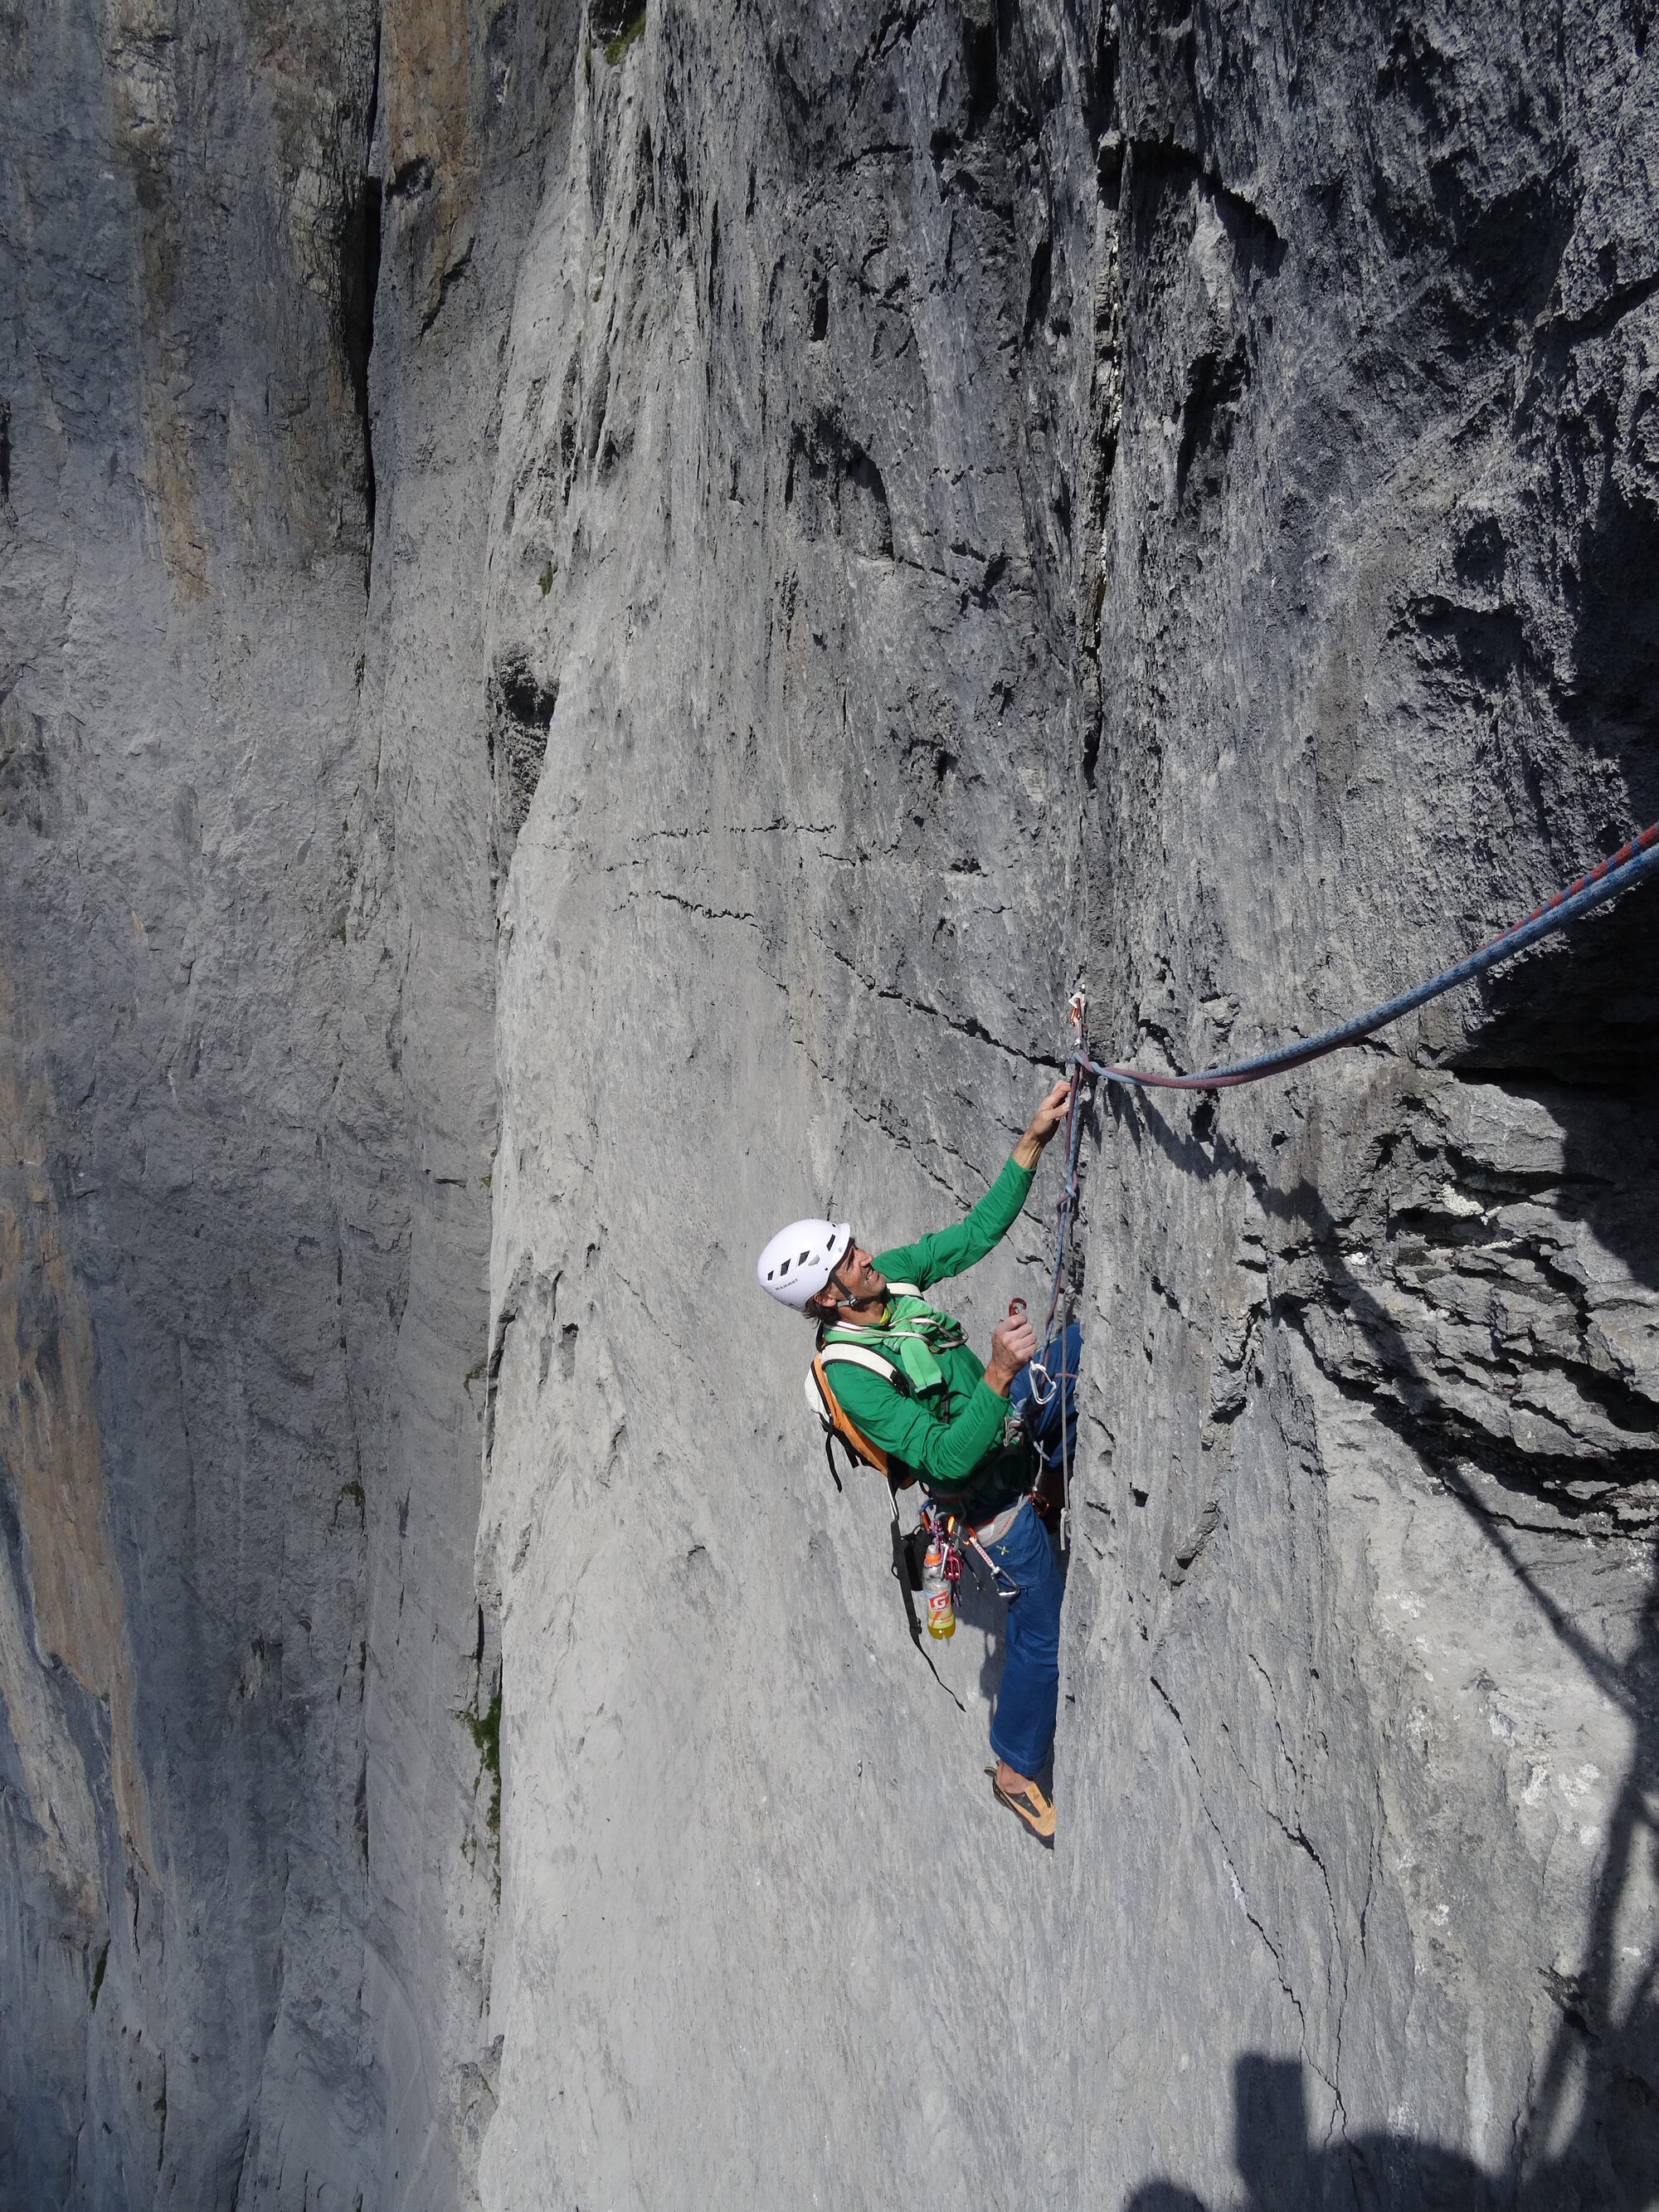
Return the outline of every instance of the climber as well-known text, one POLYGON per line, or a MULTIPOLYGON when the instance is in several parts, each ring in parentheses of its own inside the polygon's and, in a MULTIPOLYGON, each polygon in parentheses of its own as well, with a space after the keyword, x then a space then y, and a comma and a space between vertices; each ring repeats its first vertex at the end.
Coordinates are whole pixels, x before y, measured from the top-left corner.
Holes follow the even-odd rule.
POLYGON ((988 1770, 996 1798, 1045 1842, 1054 1834, 1054 1810, 1035 1779, 1052 1745, 1056 1715, 1061 1580, 1047 1533, 1030 1504, 1032 1451, 1046 1464, 1068 1449, 1079 1339, 1074 1326, 1045 1349, 1041 1368, 1053 1381, 1034 1389, 1030 1371, 1039 1347, 1024 1310, 1013 1312, 993 1331, 990 1364, 981 1366, 958 1322, 927 1304, 921 1294, 933 1283, 964 1272, 994 1249, 1019 1214, 1042 1152, 1066 1119, 1071 1085, 1061 1080, 1044 1097, 994 1183, 957 1224, 873 1255, 856 1244, 847 1224, 795 1223, 770 1240, 757 1265, 762 1288, 817 1325, 820 1346, 854 1348, 833 1366, 835 1398, 857 1431, 885 1457, 890 1478, 900 1486, 916 1478, 929 1495, 968 1522, 1015 1594, 1009 1601, 1004 1674, 989 1738, 999 1763, 988 1770))

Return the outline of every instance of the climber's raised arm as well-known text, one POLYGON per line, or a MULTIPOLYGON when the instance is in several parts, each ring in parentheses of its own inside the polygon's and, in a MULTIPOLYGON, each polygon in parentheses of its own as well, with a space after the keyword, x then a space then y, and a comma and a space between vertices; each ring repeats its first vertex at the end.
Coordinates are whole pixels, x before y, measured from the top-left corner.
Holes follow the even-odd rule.
POLYGON ((988 1255, 1009 1230, 1022 1207, 1042 1151, 1064 1121, 1069 1091, 1068 1081, 1055 1085, 1043 1098, 994 1184, 959 1222, 920 1238, 908 1246, 882 1251, 876 1263, 887 1281, 912 1284, 918 1291, 963 1273, 988 1255))

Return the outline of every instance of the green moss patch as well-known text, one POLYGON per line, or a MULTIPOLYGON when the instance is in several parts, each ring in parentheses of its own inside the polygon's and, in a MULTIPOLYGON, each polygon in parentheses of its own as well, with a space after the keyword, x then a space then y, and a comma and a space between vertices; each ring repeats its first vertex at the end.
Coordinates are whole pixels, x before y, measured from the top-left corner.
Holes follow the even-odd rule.
POLYGON ((499 1834, 501 1796, 500 1730, 502 1705, 501 1690, 498 1685, 486 1711, 481 1715, 464 1710, 456 1716, 468 1729, 480 1756, 479 1784, 487 1771, 491 1779, 491 1793, 485 1821, 493 1837, 499 1834))
POLYGON ((613 67, 620 64, 629 49, 641 33, 645 26, 647 9, 644 0, 641 0, 641 4, 625 18, 620 28, 605 44, 603 50, 605 61, 613 67))

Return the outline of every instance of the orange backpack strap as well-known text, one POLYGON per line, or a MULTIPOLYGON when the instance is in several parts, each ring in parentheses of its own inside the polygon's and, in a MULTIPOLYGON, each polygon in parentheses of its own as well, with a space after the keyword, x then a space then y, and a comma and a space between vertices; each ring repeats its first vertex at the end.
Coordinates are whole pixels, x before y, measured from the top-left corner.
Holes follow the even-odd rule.
POLYGON ((878 1375, 907 1395, 908 1388, 900 1368, 880 1354, 860 1346, 832 1343, 819 1348, 813 1359, 806 1383, 808 1401, 825 1431, 826 1452, 838 1489, 841 1482, 834 1465, 832 1440, 838 1437, 852 1459, 886 1476, 890 1473, 888 1453, 862 1433, 839 1404, 828 1370, 834 1364, 854 1365, 878 1375))
POLYGON ((902 1397, 912 1395, 909 1380, 895 1363, 865 1346, 833 1342, 819 1344, 805 1380, 806 1400, 823 1425, 827 1463, 838 1492, 843 1488, 834 1459, 834 1442, 838 1437, 854 1463, 862 1462, 886 1477, 889 1487, 894 1575, 899 1583, 910 1636, 919 1652, 927 1658, 913 1589, 921 1587, 912 1577, 912 1562, 900 1521, 896 1492, 915 1481, 915 1474, 866 1437, 846 1414, 835 1394, 828 1370, 834 1364, 854 1365, 881 1376, 902 1397))

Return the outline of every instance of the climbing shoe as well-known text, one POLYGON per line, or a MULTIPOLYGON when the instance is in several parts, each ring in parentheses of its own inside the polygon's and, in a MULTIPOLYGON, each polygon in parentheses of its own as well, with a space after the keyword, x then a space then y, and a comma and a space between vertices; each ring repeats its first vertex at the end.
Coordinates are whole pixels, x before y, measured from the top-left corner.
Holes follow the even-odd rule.
POLYGON ((1018 1792, 1006 1791, 997 1781, 997 1769, 994 1766, 984 1770, 992 1780, 994 1794, 999 1802, 1014 1813, 1046 1846, 1052 1849, 1055 1824, 1054 1808, 1035 1783, 1029 1783, 1018 1792))

